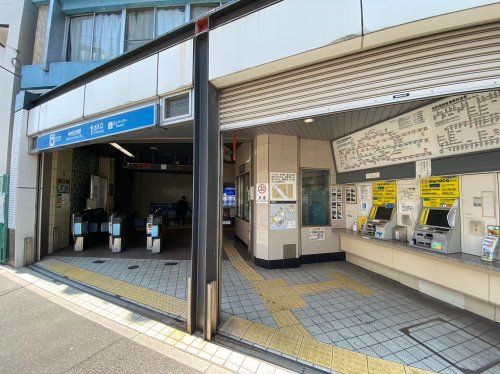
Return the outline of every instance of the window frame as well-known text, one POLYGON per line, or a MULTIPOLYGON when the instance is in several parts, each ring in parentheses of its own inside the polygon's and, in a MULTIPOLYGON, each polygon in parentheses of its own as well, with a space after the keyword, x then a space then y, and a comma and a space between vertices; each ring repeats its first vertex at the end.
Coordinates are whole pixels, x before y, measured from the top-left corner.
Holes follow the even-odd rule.
POLYGON ((72 15, 66 17, 65 29, 64 34, 63 43, 62 60, 66 62, 74 62, 97 61, 106 61, 104 60, 96 60, 92 59, 79 61, 72 61, 68 55, 69 48, 68 50, 70 40, 69 36, 71 19, 74 18, 89 16, 92 16, 92 30, 90 50, 90 56, 92 57, 93 53, 94 43, 95 19, 97 14, 104 14, 102 13, 112 14, 110 13, 120 14, 120 50, 118 55, 113 57, 113 58, 118 56, 124 53, 124 43, 125 21, 124 19, 125 9, 120 10, 99 12, 91 12, 72 15))
POLYGON ((192 120, 194 118, 193 111, 193 102, 194 96, 191 88, 190 90, 184 91, 180 91, 169 94, 161 98, 161 119, 162 125, 164 125, 192 120), (167 103, 166 105, 167 100, 186 95, 188 95, 189 111, 187 114, 183 114, 178 116, 170 117, 166 117, 166 111, 167 103))
POLYGON ((250 218, 251 202, 249 192, 251 185, 250 171, 245 171, 247 172, 241 174, 236 177, 236 217, 246 222, 250 222, 250 218), (240 190, 240 184, 242 189, 245 187, 243 182, 246 177, 248 181, 246 190, 240 190), (246 193, 248 197, 248 202, 247 200, 246 205, 244 201, 246 193))
POLYGON ((303 168, 300 168, 300 222, 302 228, 319 227, 331 227, 332 222, 331 217, 331 197, 330 188, 332 181, 331 169, 325 168, 318 168, 307 167, 303 168), (324 171, 328 173, 328 179, 326 187, 327 194, 326 215, 327 219, 325 225, 320 225, 304 224, 303 215, 303 171, 306 170, 324 171))
POLYGON ((214 9, 222 5, 222 1, 205 1, 207 2, 200 3, 188 4, 189 6, 189 16, 186 22, 188 22, 193 20, 196 18, 191 18, 191 7, 194 6, 205 6, 215 4, 217 4, 217 6, 212 9, 214 9))

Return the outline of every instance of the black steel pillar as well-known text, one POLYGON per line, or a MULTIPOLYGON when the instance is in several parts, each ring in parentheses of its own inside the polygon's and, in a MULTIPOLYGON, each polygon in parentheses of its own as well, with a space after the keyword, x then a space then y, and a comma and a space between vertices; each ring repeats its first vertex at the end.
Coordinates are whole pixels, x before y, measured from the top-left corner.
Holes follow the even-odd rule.
MULTIPOLYGON (((218 116, 218 94, 215 88, 209 81, 209 43, 208 32, 195 35, 194 46, 194 128, 193 141, 194 153, 192 251, 192 264, 191 303, 189 312, 191 317, 191 330, 203 330, 205 338, 209 338, 210 324, 208 320, 210 304, 207 295, 207 285, 214 281, 218 281, 218 268, 220 240, 220 139, 218 116)), ((217 318, 218 312, 212 317, 217 318)))

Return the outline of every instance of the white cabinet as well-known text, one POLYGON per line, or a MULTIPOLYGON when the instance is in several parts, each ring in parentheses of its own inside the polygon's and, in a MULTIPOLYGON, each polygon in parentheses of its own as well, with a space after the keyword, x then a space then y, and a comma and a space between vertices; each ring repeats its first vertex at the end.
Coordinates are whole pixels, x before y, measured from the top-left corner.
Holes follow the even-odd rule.
POLYGON ((461 183, 460 187, 461 191, 460 204, 462 241, 461 239, 462 252, 474 255, 481 255, 481 250, 482 242, 486 233, 486 229, 487 225, 499 225, 499 211, 498 202, 499 198, 498 185, 500 178, 497 173, 485 173, 483 174, 473 174, 461 176, 461 183))

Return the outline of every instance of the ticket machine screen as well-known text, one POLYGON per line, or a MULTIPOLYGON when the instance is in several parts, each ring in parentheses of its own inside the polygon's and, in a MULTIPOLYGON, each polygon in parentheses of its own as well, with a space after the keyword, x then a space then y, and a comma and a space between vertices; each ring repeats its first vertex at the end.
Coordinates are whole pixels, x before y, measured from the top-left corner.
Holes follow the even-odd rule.
POLYGON ((391 220, 392 212, 393 208, 391 206, 391 208, 380 206, 378 206, 375 215, 375 219, 380 220, 384 220, 388 221, 391 220))
POLYGON ((433 226, 450 228, 449 227, 447 216, 449 211, 445 209, 429 209, 428 217, 427 218, 426 225, 433 226))

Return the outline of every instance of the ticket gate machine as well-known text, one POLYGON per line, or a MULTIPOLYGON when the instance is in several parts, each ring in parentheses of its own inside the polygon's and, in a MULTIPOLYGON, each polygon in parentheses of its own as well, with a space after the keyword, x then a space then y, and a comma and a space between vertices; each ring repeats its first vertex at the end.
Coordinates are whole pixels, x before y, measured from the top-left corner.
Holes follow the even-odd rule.
POLYGON ((151 250, 153 254, 158 254, 162 250, 166 243, 167 227, 167 218, 165 213, 158 208, 155 212, 148 215, 147 220, 146 226, 147 242, 147 250, 151 250))
POLYGON ((83 251, 85 248, 103 241, 105 239, 108 229, 108 218, 106 212, 101 208, 97 209, 89 209, 73 214, 72 221, 73 227, 74 251, 83 251))
POLYGON ((372 237, 385 240, 389 240, 393 239, 393 232, 395 227, 397 223, 397 219, 394 206, 390 205, 376 205, 372 207, 372 208, 368 219, 363 227, 362 234, 364 236, 372 237))
POLYGON ((461 252, 461 232, 459 205, 459 200, 457 199, 451 208, 423 207, 421 210, 418 223, 415 228, 412 240, 412 245, 416 247, 446 254, 461 252))
POLYGON ((113 213, 109 219, 109 247, 113 253, 121 252, 124 249, 129 245, 133 238, 135 230, 134 225, 134 214, 128 210, 123 212, 113 213))

